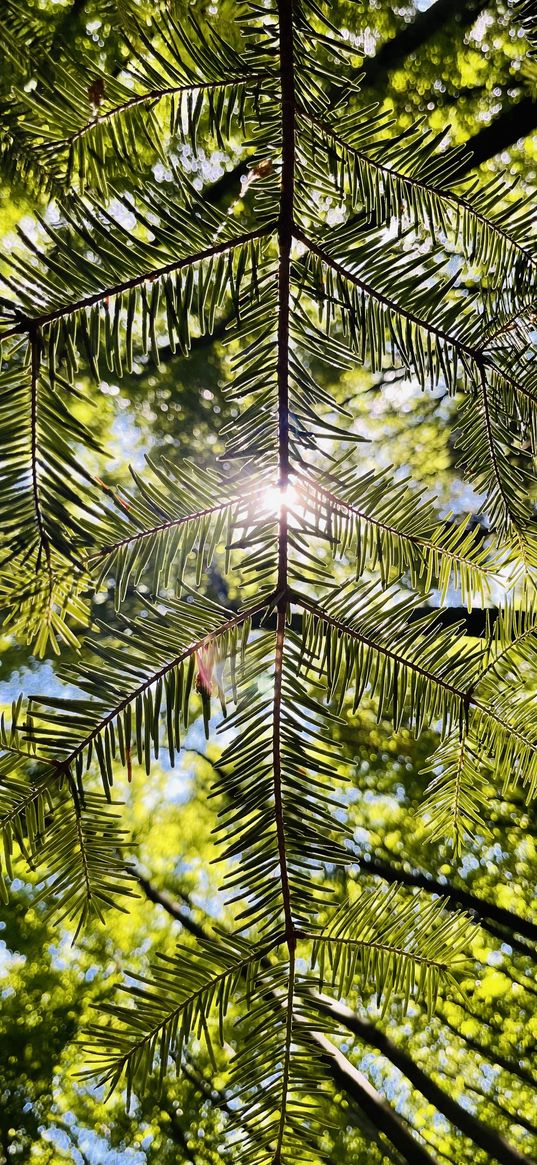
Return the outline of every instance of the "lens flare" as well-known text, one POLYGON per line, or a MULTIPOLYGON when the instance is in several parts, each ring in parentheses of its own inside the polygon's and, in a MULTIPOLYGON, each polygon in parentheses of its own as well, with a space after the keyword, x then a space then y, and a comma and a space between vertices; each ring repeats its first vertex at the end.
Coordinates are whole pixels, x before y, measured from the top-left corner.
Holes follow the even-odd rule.
POLYGON ((265 489, 261 496, 261 504, 264 511, 279 517, 279 515, 283 507, 292 507, 297 501, 297 492, 294 486, 290 484, 283 489, 278 486, 270 486, 265 489))

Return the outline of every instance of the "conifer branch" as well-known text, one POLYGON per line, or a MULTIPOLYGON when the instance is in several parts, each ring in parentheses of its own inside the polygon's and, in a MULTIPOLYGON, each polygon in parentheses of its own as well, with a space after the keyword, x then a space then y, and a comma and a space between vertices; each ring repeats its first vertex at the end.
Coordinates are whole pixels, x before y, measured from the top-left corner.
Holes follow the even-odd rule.
MULTIPOLYGON (((408 955, 408 951, 403 947, 367 938, 362 939, 353 937, 330 934, 323 934, 322 939, 323 944, 348 947, 354 949, 362 947, 385 956, 391 956, 404 960, 408 955)), ((446 961, 412 952, 412 961, 419 965, 441 971, 445 971, 447 966, 446 961)), ((297 940, 313 943, 319 943, 319 935, 298 929, 296 933, 297 940)))
MULTIPOLYGON (((92 642, 80 665, 63 675, 83 694, 34 697, 26 723, 29 774, 19 778, 19 736, 1 764, 8 869, 12 835, 47 867, 64 916, 94 912, 126 893, 117 820, 106 809, 118 757, 132 777, 131 747, 148 772, 164 741, 173 766, 196 691, 207 737, 217 693, 229 733, 221 759, 213 764, 228 886, 233 889, 237 931, 205 940, 196 921, 138 878, 149 897, 165 906, 201 943, 157 964, 144 986, 130 988, 134 1006, 105 1009, 115 1022, 92 1030, 102 1079, 140 1089, 159 1059, 161 1078, 191 1036, 212 1031, 211 1005, 218 1003, 220 1047, 228 1002, 246 1003, 230 1077, 237 1100, 231 1133, 245 1163, 318 1162, 324 1128, 309 1099, 323 1095, 325 1069, 373 1126, 372 1136, 413 1165, 432 1165, 433 1155, 317 1026, 309 976, 296 954, 299 940, 339 993, 375 990, 387 1009, 394 994, 434 1006, 438 992, 466 968, 474 923, 430 896, 371 886, 336 912, 329 897, 329 872, 353 859, 345 838, 345 802, 336 800, 333 719, 344 713, 352 686, 356 713, 366 692, 382 719, 440 733, 443 745, 430 761, 435 776, 426 809, 438 837, 453 820, 484 826, 481 794, 491 773, 537 787, 537 724, 524 689, 512 690, 511 675, 531 662, 528 625, 514 616, 500 622, 493 645, 444 629, 454 610, 424 611, 433 577, 443 598, 453 581, 468 609, 493 556, 467 523, 439 525, 434 506, 387 471, 360 473, 358 460, 333 457, 320 443, 358 436, 331 423, 339 404, 326 387, 357 353, 374 371, 385 364, 389 350, 423 386, 443 380, 450 391, 466 390, 460 441, 472 479, 490 498, 489 516, 510 544, 513 531, 533 547, 525 486, 535 393, 523 327, 515 327, 512 362, 506 344, 494 346, 519 298, 523 308, 536 258, 526 243, 527 210, 496 211, 493 186, 460 194, 444 187, 458 173, 454 156, 431 157, 437 140, 416 130, 389 138, 384 124, 341 114, 353 77, 330 113, 331 57, 345 68, 347 46, 313 0, 277 0, 266 12, 253 1, 235 31, 244 33, 242 54, 193 22, 194 38, 168 11, 141 40, 135 91, 109 80, 105 103, 102 76, 89 91, 58 65, 58 110, 45 83, 20 101, 44 117, 50 158, 68 145, 87 195, 66 200, 58 227, 39 217, 48 245, 24 238, 6 282, 18 302, 1 301, 6 337, 28 336, 30 365, 17 380, 19 345, 7 344, 15 369, 1 379, 2 409, 9 425, 14 385, 24 403, 24 449, 9 445, 7 483, 13 530, 19 525, 43 569, 70 552, 70 537, 95 550, 84 560, 114 574, 116 604, 120 606, 130 580, 155 560, 155 603, 108 639, 92 642), (139 322, 143 350, 159 357, 159 326, 167 323, 170 351, 189 352, 191 327, 209 335, 231 300, 239 324, 233 338, 231 399, 245 401, 223 454, 243 464, 230 486, 222 474, 151 464, 155 479, 146 483, 133 472, 136 488, 116 523, 96 511, 76 527, 71 511, 87 506, 77 479, 96 480, 77 463, 79 447, 96 448, 63 404, 75 390, 79 351, 97 372, 102 318, 107 365, 118 378, 131 363, 139 322), (150 109, 161 98, 187 93, 193 101, 170 101, 171 131, 196 146, 199 127, 225 151, 242 127, 255 163, 245 187, 255 180, 255 195, 229 213, 209 209, 172 153, 169 159, 175 182, 137 182, 132 231, 106 201, 114 161, 133 182, 137 132, 166 160, 150 109), (246 550, 229 590, 257 596, 235 613, 203 596, 202 573, 221 544, 227 513, 226 564, 246 550), (339 588, 331 570, 335 546, 343 557, 356 533, 356 582, 339 588), (329 208, 349 191, 364 213, 332 230, 329 208), (385 242, 372 223, 393 214, 404 224, 408 202, 410 231, 385 242), (106 793, 95 798, 83 773, 95 755, 106 793), (39 377, 43 328, 50 351, 50 381, 39 377), (247 481, 251 497, 276 492, 278 505, 246 505, 247 481), (196 548, 196 590, 182 577, 196 548), (430 232, 415 264, 408 243, 430 232), (478 308, 499 318, 484 336, 478 308), (488 269, 492 275, 481 291, 475 274, 488 269), (454 743, 462 754, 459 771, 452 769, 454 743), (177 564, 178 592, 171 594, 170 577, 177 564), (316 374, 317 359, 331 372, 316 374)), ((490 617, 482 611, 471 627, 488 630, 490 617)), ((26 121, 22 130, 44 137, 26 121)))
POLYGON ((44 554, 51 588, 52 586, 51 548, 41 504, 39 484, 39 447, 38 424, 40 358, 40 335, 38 327, 34 326, 30 328, 29 335, 31 362, 31 382, 30 386, 31 400, 31 420, 30 424, 31 440, 31 468, 32 490, 36 520, 39 537, 39 546, 44 554))
POLYGON ((125 709, 171 671, 188 659, 231 630, 239 626, 257 612, 264 609, 267 604, 267 599, 262 599, 257 603, 234 615, 219 626, 194 642, 171 659, 162 667, 125 696, 80 742, 77 746, 65 759, 60 766, 62 771, 68 770, 92 743, 125 709))
MULTIPOLYGON (((525 641, 529 639, 535 638, 537 643, 537 621, 521 629, 514 637, 504 644, 500 651, 496 654, 491 653, 491 657, 488 663, 484 667, 479 676, 479 685, 483 682, 487 674, 496 669, 499 663, 515 648, 525 641)), ((535 932, 535 937, 537 941, 537 926, 535 932)))
POLYGON ((2 334, 2 339, 30 332, 36 328, 42 328, 49 324, 107 300, 115 296, 191 266, 197 263, 232 251, 236 248, 268 236, 274 232, 274 224, 269 224, 264 227, 240 234, 233 238, 223 240, 194 254, 176 259, 161 267, 133 277, 73 302, 32 318, 22 315, 18 323, 5 330, 2 334))
POLYGON ((295 232, 296 239, 301 243, 324 264, 342 278, 356 287, 395 315, 404 319, 457 350, 468 357, 475 360, 480 354, 480 350, 474 346, 466 344, 433 323, 424 319, 387 296, 372 285, 349 270, 321 246, 317 245, 302 229, 297 228, 295 232))
POLYGON ((60 766, 59 762, 49 762, 50 770, 43 779, 30 786, 28 791, 23 794, 1 818, 1 827, 4 832, 15 822, 20 820, 27 811, 29 807, 34 806, 41 796, 46 795, 58 778, 60 766))
POLYGON ((256 76, 252 75, 233 76, 220 80, 167 86, 161 89, 153 88, 142 94, 137 94, 101 114, 97 114, 90 122, 71 135, 58 142, 60 146, 73 146, 93 129, 132 109, 148 103, 152 101, 156 103, 166 96, 175 96, 200 92, 209 92, 228 87, 247 85, 251 83, 260 83, 271 74, 260 74, 256 76))
POLYGON ((417 535, 410 534, 387 522, 374 516, 343 499, 323 485, 320 480, 305 475, 302 479, 329 503, 330 507, 341 512, 351 514, 368 524, 404 540, 417 547, 423 548, 448 559, 462 566, 467 565, 468 559, 463 555, 437 541, 432 538, 428 539, 417 535))
POLYGON ((291 596, 298 605, 315 616, 318 620, 335 629, 342 635, 361 643, 393 661, 396 665, 405 667, 434 685, 447 692, 459 702, 461 708, 467 711, 472 707, 516 740, 531 752, 537 755, 537 741, 526 735, 518 728, 508 721, 491 707, 480 700, 475 693, 478 688, 480 676, 478 675, 474 684, 466 689, 457 686, 384 644, 369 638, 362 632, 333 616, 302 594, 294 593, 291 596))
POLYGON ((236 503, 236 499, 232 499, 178 518, 170 519, 152 527, 138 531, 114 543, 104 546, 87 557, 86 562, 90 567, 104 558, 108 557, 116 552, 148 539, 154 538, 157 534, 199 521, 214 514, 221 513, 236 503))
POLYGON ((469 199, 443 186, 437 187, 432 183, 400 171, 395 167, 385 165, 370 154, 351 145, 324 119, 314 115, 303 109, 299 109, 299 114, 333 141, 336 146, 347 152, 366 166, 386 176, 389 181, 395 179, 410 190, 420 190, 466 213, 488 230, 495 234, 516 251, 529 263, 537 269, 537 256, 525 247, 506 230, 474 207, 469 199))
POLYGON ((494 344, 499 337, 512 331, 523 316, 531 313, 537 317, 537 299, 533 299, 528 303, 521 304, 498 326, 494 326, 491 330, 487 329, 485 333, 483 344, 483 350, 494 344))
MULTIPOLYGON (((224 987, 228 979, 245 974, 250 966, 257 964, 282 942, 280 936, 246 952, 243 957, 226 965, 222 970, 214 972, 194 991, 186 993, 177 1005, 159 1016, 158 1020, 140 1035, 122 1042, 127 1045, 126 1050, 114 1057, 106 1056, 99 1077, 102 1084, 112 1080, 112 1087, 130 1066, 139 1062, 144 1053, 154 1049, 157 1038, 168 1030, 176 1030, 182 1017, 196 1012, 197 1005, 202 1009, 202 1018, 205 1019, 203 1004, 208 999, 209 1006, 220 988, 224 987)), ((99 1055, 98 1049, 90 1045, 90 1051, 95 1055, 99 1055)), ((154 1001, 165 1007, 165 1002, 153 997, 154 1001)), ((81 1075, 95 1075, 95 1071, 81 1075)), ((203 1026, 206 1032, 206 1022, 203 1026)))
POLYGON ((301 594, 294 593, 292 597, 297 604, 328 626, 332 627, 340 633, 365 645, 378 652, 398 665, 403 665, 430 682, 437 685, 462 702, 467 700, 467 693, 463 690, 452 684, 425 668, 401 655, 394 650, 369 638, 361 632, 328 613, 320 606, 301 594))
POLYGON ((395 316, 403 319, 449 346, 463 356, 467 357, 477 365, 489 367, 510 384, 515 391, 519 392, 534 403, 536 399, 535 394, 507 371, 501 368, 486 351, 486 345, 469 344, 406 308, 352 272, 330 254, 325 248, 314 243, 302 229, 295 228, 295 238, 324 264, 338 275, 377 302, 395 316))
MULTIPOLYGON (((329 1020, 340 1025, 369 1046, 376 1049, 401 1071, 417 1090, 464 1134, 503 1164, 503 1151, 516 1156, 506 1158, 510 1162, 527 1165, 527 1158, 499 1133, 469 1111, 420 1067, 411 1054, 402 1048, 379 1026, 361 1017, 343 1002, 315 991, 310 992, 315 1008, 329 1020)), ((419 887, 428 892, 443 896, 446 908, 455 909, 457 904, 467 910, 478 911, 482 921, 486 912, 524 934, 523 925, 528 927, 528 937, 535 937, 536 927, 508 911, 488 903, 466 890, 441 883, 424 875, 410 873, 402 868, 395 869, 373 858, 362 866, 364 872, 370 872, 390 881, 419 887)), ((136 873, 136 878, 149 900, 163 908, 169 915, 197 938, 205 938, 205 930, 165 892, 158 890, 150 879, 136 873)), ((353 1096, 349 1078, 345 1079, 342 1072, 339 1082, 344 1094, 353 1096)), ((457 1028, 451 1028, 463 1042, 469 1043, 471 1038, 461 1035, 457 1028)), ((335 1066, 333 1060, 327 1060, 327 1068, 331 1075, 335 1066)), ((533 1081, 525 1075, 524 1082, 533 1086, 533 1081)), ((489 1058, 494 1061, 495 1053, 488 1051, 489 1058)), ((508 1062, 503 1062, 504 1070, 509 1071, 508 1062)), ((480 1055, 485 1054, 485 1050, 480 1048, 480 1055)))
POLYGON ((287 862, 285 821, 282 781, 281 733, 282 697, 288 586, 288 515, 286 493, 289 481, 289 372, 291 251, 293 239, 295 170, 295 91, 293 25, 293 0, 278 0, 279 58, 281 96, 282 169, 278 227, 278 315, 277 338, 278 442, 278 485, 280 493, 277 582, 278 597, 274 677, 273 718, 273 771, 275 815, 286 941, 289 957, 286 1008, 285 1036, 281 1077, 281 1103, 273 1165, 282 1165, 287 1124, 293 1035, 294 990, 296 967, 296 941, 287 862))
MULTIPOLYGON (((286 936, 290 959, 294 957, 295 939, 287 863, 284 812, 282 789, 281 734, 282 693, 288 584, 288 515, 286 499, 290 468, 289 451, 289 345, 291 254, 293 234, 295 170, 295 93, 293 27, 293 0, 278 0, 279 52, 280 84, 281 88, 282 172, 278 227, 278 314, 277 337, 278 435, 278 485, 280 492, 278 532, 278 563, 277 586, 278 593, 273 715, 273 752, 275 813, 286 936)), ((285 1105, 283 1106, 278 1149, 280 1155, 285 1126, 285 1105)))

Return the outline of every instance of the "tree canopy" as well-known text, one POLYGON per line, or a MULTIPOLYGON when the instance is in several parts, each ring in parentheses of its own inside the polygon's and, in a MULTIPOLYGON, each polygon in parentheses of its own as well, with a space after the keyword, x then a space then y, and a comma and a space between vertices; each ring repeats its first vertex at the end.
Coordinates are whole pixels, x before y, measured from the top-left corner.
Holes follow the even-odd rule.
POLYGON ((536 1157, 534 923, 537 712, 535 697, 535 290, 534 147, 522 139, 535 126, 536 5, 475 0, 388 5, 291 0, 236 4, 92 0, 27 6, 6 0, 0 19, 4 68, 0 92, 3 254, 0 323, 3 663, 6 679, 0 774, 3 868, 0 1154, 4 1161, 253 1162, 529 1163, 536 1157))

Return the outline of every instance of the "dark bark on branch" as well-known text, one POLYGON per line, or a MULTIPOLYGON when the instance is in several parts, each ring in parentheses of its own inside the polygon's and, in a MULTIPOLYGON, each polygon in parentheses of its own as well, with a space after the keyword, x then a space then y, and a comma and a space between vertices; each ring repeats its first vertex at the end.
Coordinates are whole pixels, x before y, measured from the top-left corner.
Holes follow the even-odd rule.
POLYGON ((498 906, 485 900, 462 887, 455 886, 451 883, 443 883, 423 871, 415 870, 410 871, 398 866, 394 866, 375 857, 371 856, 363 859, 359 863, 364 872, 372 873, 389 882, 398 882, 406 885, 425 889, 428 893, 435 893, 446 899, 446 907, 453 909, 463 909, 477 913, 479 922, 490 919, 509 930, 514 931, 537 943, 537 924, 521 917, 513 911, 498 906))
POLYGON ((207 187, 202 194, 203 199, 212 205, 218 205, 219 202, 231 195, 238 196, 240 192, 241 180, 242 176, 247 173, 247 160, 245 159, 227 171, 218 179, 207 187))
MULTIPOLYGON (((531 1120, 517 1112, 508 1109, 500 1103, 496 1097, 480 1088, 475 1084, 470 1084, 466 1081, 466 1086, 470 1092, 482 1098, 485 1103, 494 1108, 512 1124, 517 1124, 526 1129, 532 1136, 537 1137, 537 1126, 531 1120)), ((450 1072, 443 1066, 442 1071, 442 1077, 456 1081, 459 1079, 457 1072, 450 1072)))
POLYGON ((410 1055, 391 1041, 388 1035, 371 1023, 360 1018, 349 1008, 340 1003, 316 994, 314 1000, 320 1011, 342 1025, 366 1043, 379 1051, 410 1080, 413 1085, 461 1132, 502 1165, 532 1165, 529 1158, 506 1140, 502 1135, 466 1110, 416 1064, 410 1055))
POLYGON ((329 1069, 331 1077, 339 1088, 356 1103, 377 1130, 384 1134, 410 1165, 435 1165, 435 1160, 424 1145, 417 1141, 405 1123, 369 1082, 365 1076, 347 1060, 343 1053, 322 1034, 315 1033, 314 1038, 321 1054, 321 1058, 329 1069))
POLYGON ((513 968, 503 965, 501 969, 503 974, 507 976, 511 981, 514 984, 521 987, 530 994, 537 997, 537 987, 529 983, 523 970, 521 973, 523 978, 519 978, 513 973, 513 968))
MULTIPOLYGON (((327 1038, 314 1032, 314 1040, 336 1086, 344 1091, 347 1096, 354 1101, 379 1132, 383 1133, 401 1154, 408 1165, 437 1165, 436 1161, 422 1144, 417 1141, 405 1123, 369 1082, 327 1038)), ((170 916, 181 923, 187 931, 197 938, 207 937, 205 930, 165 892, 159 890, 139 872, 135 870, 135 877, 149 900, 165 909, 170 916)))
POLYGON ((206 931, 192 918, 191 914, 181 908, 179 903, 164 891, 157 889, 152 882, 136 869, 133 875, 149 901, 164 908, 169 915, 181 924, 188 933, 199 939, 207 938, 206 931))
MULTIPOLYGON (((435 611, 437 615, 438 628, 448 627, 457 624, 461 624, 461 633, 474 637, 483 637, 493 626, 499 614, 498 608, 473 608, 470 613, 467 608, 456 606, 438 609, 425 605, 417 608, 411 613, 409 621, 416 622, 435 611)), ((276 625, 276 615, 265 616, 261 614, 253 618, 252 625, 256 629, 262 627, 266 629, 274 630, 276 625)), ((302 622, 301 613, 294 611, 292 618, 292 626, 294 631, 300 633, 302 622)))
POLYGON ((69 38, 76 32, 87 4, 87 0, 74 0, 70 7, 59 19, 55 29, 50 48, 51 55, 55 53, 62 45, 69 38))
POLYGON ((502 942, 506 942, 518 953, 529 958, 533 962, 537 962, 537 948, 531 945, 511 934, 506 934, 502 928, 496 924, 486 920, 482 920, 481 924, 493 937, 497 938, 502 942))
POLYGON ((401 66, 410 54, 415 52, 440 32, 448 24, 455 21, 460 29, 472 24, 479 14, 487 5, 487 0, 437 0, 430 8, 417 14, 413 21, 404 27, 392 38, 380 47, 373 58, 365 63, 365 76, 362 83, 363 87, 374 87, 384 80, 387 74, 401 66))
MULTIPOLYGON (((438 1017, 445 1026, 465 1045, 490 1063, 499 1066, 509 1074, 514 1076, 534 1091, 537 1086, 537 1080, 528 1072, 498 1052, 496 1048, 487 1045, 466 1034, 462 1035, 459 1031, 442 1013, 438 1013, 438 1017)), ((471 1013, 467 1012, 474 1019, 480 1019, 471 1013)))
POLYGON ((479 166, 533 133, 537 126, 537 99, 527 96, 508 107, 485 127, 480 130, 465 142, 465 149, 470 152, 462 161, 456 175, 457 179, 464 176, 479 166))

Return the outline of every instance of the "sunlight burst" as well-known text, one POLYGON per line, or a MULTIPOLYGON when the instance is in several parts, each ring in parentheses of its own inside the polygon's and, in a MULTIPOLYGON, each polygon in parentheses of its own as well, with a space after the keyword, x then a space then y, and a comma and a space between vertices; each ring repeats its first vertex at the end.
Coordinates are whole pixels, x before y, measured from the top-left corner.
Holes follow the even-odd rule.
POLYGON ((268 486, 263 492, 261 496, 261 502, 263 510, 278 517, 283 507, 291 507, 297 503, 298 495, 296 488, 291 484, 283 489, 276 485, 268 486))

